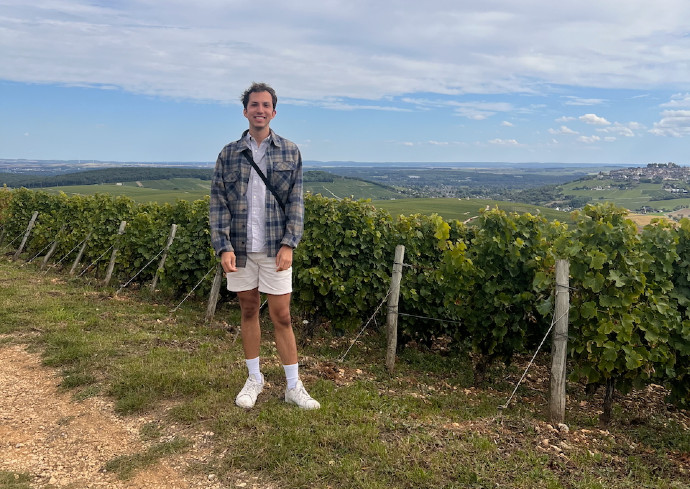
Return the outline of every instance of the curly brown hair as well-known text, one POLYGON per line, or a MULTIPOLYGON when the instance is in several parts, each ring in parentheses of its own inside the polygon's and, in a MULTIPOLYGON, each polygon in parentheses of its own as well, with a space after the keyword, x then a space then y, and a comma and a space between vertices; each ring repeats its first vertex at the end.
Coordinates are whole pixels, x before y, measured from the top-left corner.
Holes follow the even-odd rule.
POLYGON ((249 99, 251 93, 260 92, 268 92, 272 96, 273 108, 275 110, 277 103, 277 96, 275 91, 272 87, 265 83, 261 83, 253 82, 251 86, 243 93, 241 98, 244 108, 246 109, 248 105, 249 99))

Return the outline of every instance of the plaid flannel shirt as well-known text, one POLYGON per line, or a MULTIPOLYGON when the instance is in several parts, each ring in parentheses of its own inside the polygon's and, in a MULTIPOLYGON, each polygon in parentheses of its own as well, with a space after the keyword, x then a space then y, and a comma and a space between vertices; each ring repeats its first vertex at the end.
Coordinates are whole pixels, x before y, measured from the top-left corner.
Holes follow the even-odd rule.
MULTIPOLYGON (((232 251, 236 254, 238 267, 245 267, 247 257, 247 227, 248 215, 247 190, 251 165, 241 152, 249 147, 244 139, 246 131, 240 140, 230 143, 223 148, 218 157, 211 186, 210 221, 212 246, 218 256, 225 251, 232 251)), ((304 214, 302 167, 301 155, 297 146, 292 142, 277 135, 271 130, 269 147, 266 152, 267 178, 272 184, 285 205, 285 214, 270 191, 266 191, 266 243, 268 256, 276 256, 282 244, 295 248, 302 237, 304 214)))

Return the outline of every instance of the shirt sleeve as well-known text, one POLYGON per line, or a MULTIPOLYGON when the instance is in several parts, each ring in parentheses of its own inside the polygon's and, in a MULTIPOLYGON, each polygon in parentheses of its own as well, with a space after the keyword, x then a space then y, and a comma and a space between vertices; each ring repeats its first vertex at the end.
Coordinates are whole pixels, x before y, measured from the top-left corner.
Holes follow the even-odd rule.
POLYGON ((296 248, 302 238, 304 222, 303 174, 302 165, 302 158, 299 149, 295 149, 297 158, 296 157, 297 164, 294 173, 294 180, 288 196, 285 209, 286 217, 286 221, 285 232, 281 241, 281 245, 286 245, 292 248, 296 248))
POLYGON ((225 155, 225 149, 218 156, 211 185, 210 202, 210 210, 209 219, 212 245, 218 257, 224 251, 234 251, 230 237, 230 226, 232 216, 228 202, 223 177, 223 171, 225 155))

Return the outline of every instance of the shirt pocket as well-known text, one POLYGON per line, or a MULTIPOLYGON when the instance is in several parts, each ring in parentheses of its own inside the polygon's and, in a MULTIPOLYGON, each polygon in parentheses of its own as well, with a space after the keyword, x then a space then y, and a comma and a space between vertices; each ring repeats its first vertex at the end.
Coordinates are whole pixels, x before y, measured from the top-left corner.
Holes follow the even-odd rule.
POLYGON ((296 162, 291 160, 282 160, 274 163, 271 175, 271 182, 278 193, 282 198, 286 198, 292 183, 294 172, 296 168, 296 162))
POLYGON ((223 175, 223 183, 225 188, 225 192, 226 196, 229 201, 236 201, 240 199, 241 193, 241 181, 239 172, 231 172, 223 175))

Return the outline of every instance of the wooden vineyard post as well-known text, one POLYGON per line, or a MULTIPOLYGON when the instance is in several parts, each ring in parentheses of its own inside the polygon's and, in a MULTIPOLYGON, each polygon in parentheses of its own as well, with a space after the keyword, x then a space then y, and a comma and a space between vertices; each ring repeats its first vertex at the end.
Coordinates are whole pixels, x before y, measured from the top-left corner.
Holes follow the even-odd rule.
POLYGON ((393 371, 395 365, 397 345, 398 306, 399 300, 400 285, 402 274, 405 247, 402 245, 397 245, 395 251, 395 256, 394 260, 390 290, 388 300, 387 327, 387 342, 386 365, 389 372, 393 371))
POLYGON ((89 232, 84 241, 76 257, 70 270, 70 276, 74 275, 85 251, 85 249, 91 236, 92 232, 89 232))
POLYGON ((566 396, 566 368, 568 325, 569 299, 569 262, 565 260, 556 260, 556 292, 554 318, 555 319, 554 330, 552 334, 552 363, 550 375, 550 401, 549 405, 550 419, 553 424, 563 423, 565 418, 566 396))
POLYGON ((61 228, 58 232, 55 240, 51 246, 48 252, 45 256, 42 263, 41 268, 41 270, 45 269, 50 258, 51 258, 55 251, 57 247, 58 243, 58 237, 62 234, 66 227, 64 223, 61 228))
POLYGON ((151 292, 155 293, 157 283, 160 273, 164 266, 170 246, 171 246, 176 234, 177 226, 176 224, 172 224, 170 234, 162 255, 160 262, 157 269, 153 280, 151 286, 151 292))
POLYGON ((205 319, 208 324, 212 320, 215 313, 216 308, 222 282, 223 274, 223 270, 221 265, 219 261, 216 267, 216 273, 213 282, 211 291, 209 297, 205 319))
POLYGON ((34 211, 32 217, 19 247, 13 257, 14 260, 18 259, 23 250, 24 246, 25 246, 29 236, 35 224, 36 219, 38 215, 38 211, 34 211))
MULTIPOLYGON (((104 285, 108 285, 111 279, 113 271, 115 264, 116 256, 119 250, 117 241, 116 240, 112 253, 109 265, 108 266, 105 279, 104 280, 104 285)), ((126 221, 121 221, 120 226, 118 232, 118 237, 124 233, 126 225, 126 221)))

